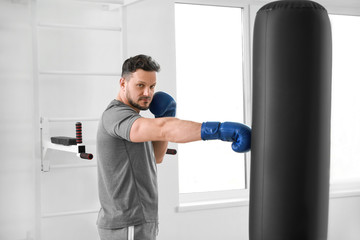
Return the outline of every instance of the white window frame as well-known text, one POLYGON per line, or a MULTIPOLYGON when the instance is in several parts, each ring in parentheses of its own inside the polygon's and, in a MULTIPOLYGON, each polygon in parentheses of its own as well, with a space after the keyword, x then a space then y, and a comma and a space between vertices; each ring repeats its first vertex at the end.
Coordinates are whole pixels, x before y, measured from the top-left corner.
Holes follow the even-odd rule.
MULTIPOLYGON (((206 192, 192 193, 179 193, 179 206, 177 210, 179 212, 183 212, 217 208, 242 206, 244 205, 248 205, 249 199, 250 164, 250 151, 245 154, 245 189, 206 192)), ((175 4, 179 3, 210 6, 243 8, 243 64, 244 108, 244 123, 251 127, 252 92, 251 73, 251 53, 250 55, 251 48, 250 41, 251 43, 250 26, 250 8, 248 4, 232 0, 225 1, 223 0, 176 0, 175 4)))
MULTIPOLYGON (((354 181, 339 181, 335 182, 330 185, 330 198, 336 198, 353 197, 360 196, 360 181, 356 180, 354 181)), ((343 7, 335 6, 326 6, 329 15, 335 14, 333 15, 355 16, 360 17, 360 9, 358 8, 343 7)))

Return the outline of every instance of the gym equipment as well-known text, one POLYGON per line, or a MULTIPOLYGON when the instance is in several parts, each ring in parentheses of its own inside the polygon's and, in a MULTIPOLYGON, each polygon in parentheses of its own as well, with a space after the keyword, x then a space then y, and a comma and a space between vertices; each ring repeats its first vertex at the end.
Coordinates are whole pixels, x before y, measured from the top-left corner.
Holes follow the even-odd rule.
POLYGON ((249 228, 250 240, 327 240, 330 158, 330 127, 332 46, 330 21, 326 9, 319 4, 311 1, 277 1, 265 5, 258 12, 255 20, 253 44, 253 107, 251 169, 250 186, 250 215, 249 228))
POLYGON ((175 149, 167 149, 166 154, 171 155, 176 155, 177 154, 177 150, 175 149))
MULTIPOLYGON (((93 159, 93 154, 89 153, 86 153, 86 148, 82 140, 82 123, 80 122, 75 122, 76 137, 58 136, 50 137, 50 138, 52 145, 47 144, 46 148, 44 149, 50 148, 59 150, 64 151, 76 153, 77 156, 83 159, 89 160, 93 159)), ((171 155, 175 155, 177 154, 177 150, 175 149, 167 149, 166 154, 171 155)), ((50 168, 47 163, 46 171, 49 171, 50 168)), ((45 155, 46 151, 42 154, 45 155)))
POLYGON ((85 159, 89 160, 93 159, 93 155, 90 153, 86 153, 86 149, 85 146, 82 141, 82 123, 80 122, 76 122, 75 127, 76 125, 76 138, 67 137, 61 136, 51 137, 51 142, 55 144, 59 144, 67 146, 69 146, 69 147, 65 149, 70 152, 74 152, 77 153, 77 156, 83 159, 85 159), (70 147, 74 145, 76 145, 76 147, 70 147))

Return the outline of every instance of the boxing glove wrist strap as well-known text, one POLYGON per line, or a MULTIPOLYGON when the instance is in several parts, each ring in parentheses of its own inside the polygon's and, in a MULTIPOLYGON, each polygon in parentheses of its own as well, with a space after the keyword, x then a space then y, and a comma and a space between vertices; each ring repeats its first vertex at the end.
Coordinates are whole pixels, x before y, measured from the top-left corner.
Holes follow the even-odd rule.
POLYGON ((208 140, 219 139, 220 137, 220 127, 221 123, 219 122, 203 122, 201 128, 201 136, 202 140, 208 140))

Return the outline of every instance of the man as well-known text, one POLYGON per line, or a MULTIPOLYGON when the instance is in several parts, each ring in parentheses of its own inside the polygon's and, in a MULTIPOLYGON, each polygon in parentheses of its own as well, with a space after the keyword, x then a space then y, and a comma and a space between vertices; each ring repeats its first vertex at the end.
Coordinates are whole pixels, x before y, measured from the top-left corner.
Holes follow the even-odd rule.
POLYGON ((199 123, 181 120, 174 117, 176 112, 176 103, 170 95, 162 92, 155 93, 156 79, 156 73, 160 70, 160 66, 149 56, 140 55, 129 58, 124 62, 120 82, 120 89, 116 98, 108 106, 100 119, 97 138, 99 195, 101 206, 97 223, 101 240, 126 240, 130 239, 143 240, 156 240, 158 220, 157 164, 162 162, 167 149, 168 141, 179 143, 184 143, 202 140, 219 139, 233 142, 232 147, 234 151, 243 152, 250 150, 250 129, 246 126, 239 123, 224 122, 226 123, 212 122, 199 123), (139 111, 150 109, 156 118, 145 118, 140 116, 139 111))

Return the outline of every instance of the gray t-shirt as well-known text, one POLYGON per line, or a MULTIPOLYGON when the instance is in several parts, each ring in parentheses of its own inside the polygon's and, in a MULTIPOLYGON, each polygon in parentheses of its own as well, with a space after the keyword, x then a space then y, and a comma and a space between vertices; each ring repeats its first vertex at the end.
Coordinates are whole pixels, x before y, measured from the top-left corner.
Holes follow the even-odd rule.
POLYGON ((100 120, 97 135, 97 151, 98 171, 99 197, 101 205, 97 223, 99 228, 114 229, 141 224, 148 222, 158 222, 158 201, 157 178, 157 170, 153 147, 151 142, 147 142, 135 143, 130 141, 130 132, 133 122, 141 117, 136 111, 127 105, 117 100, 113 100, 105 110, 100 120))

